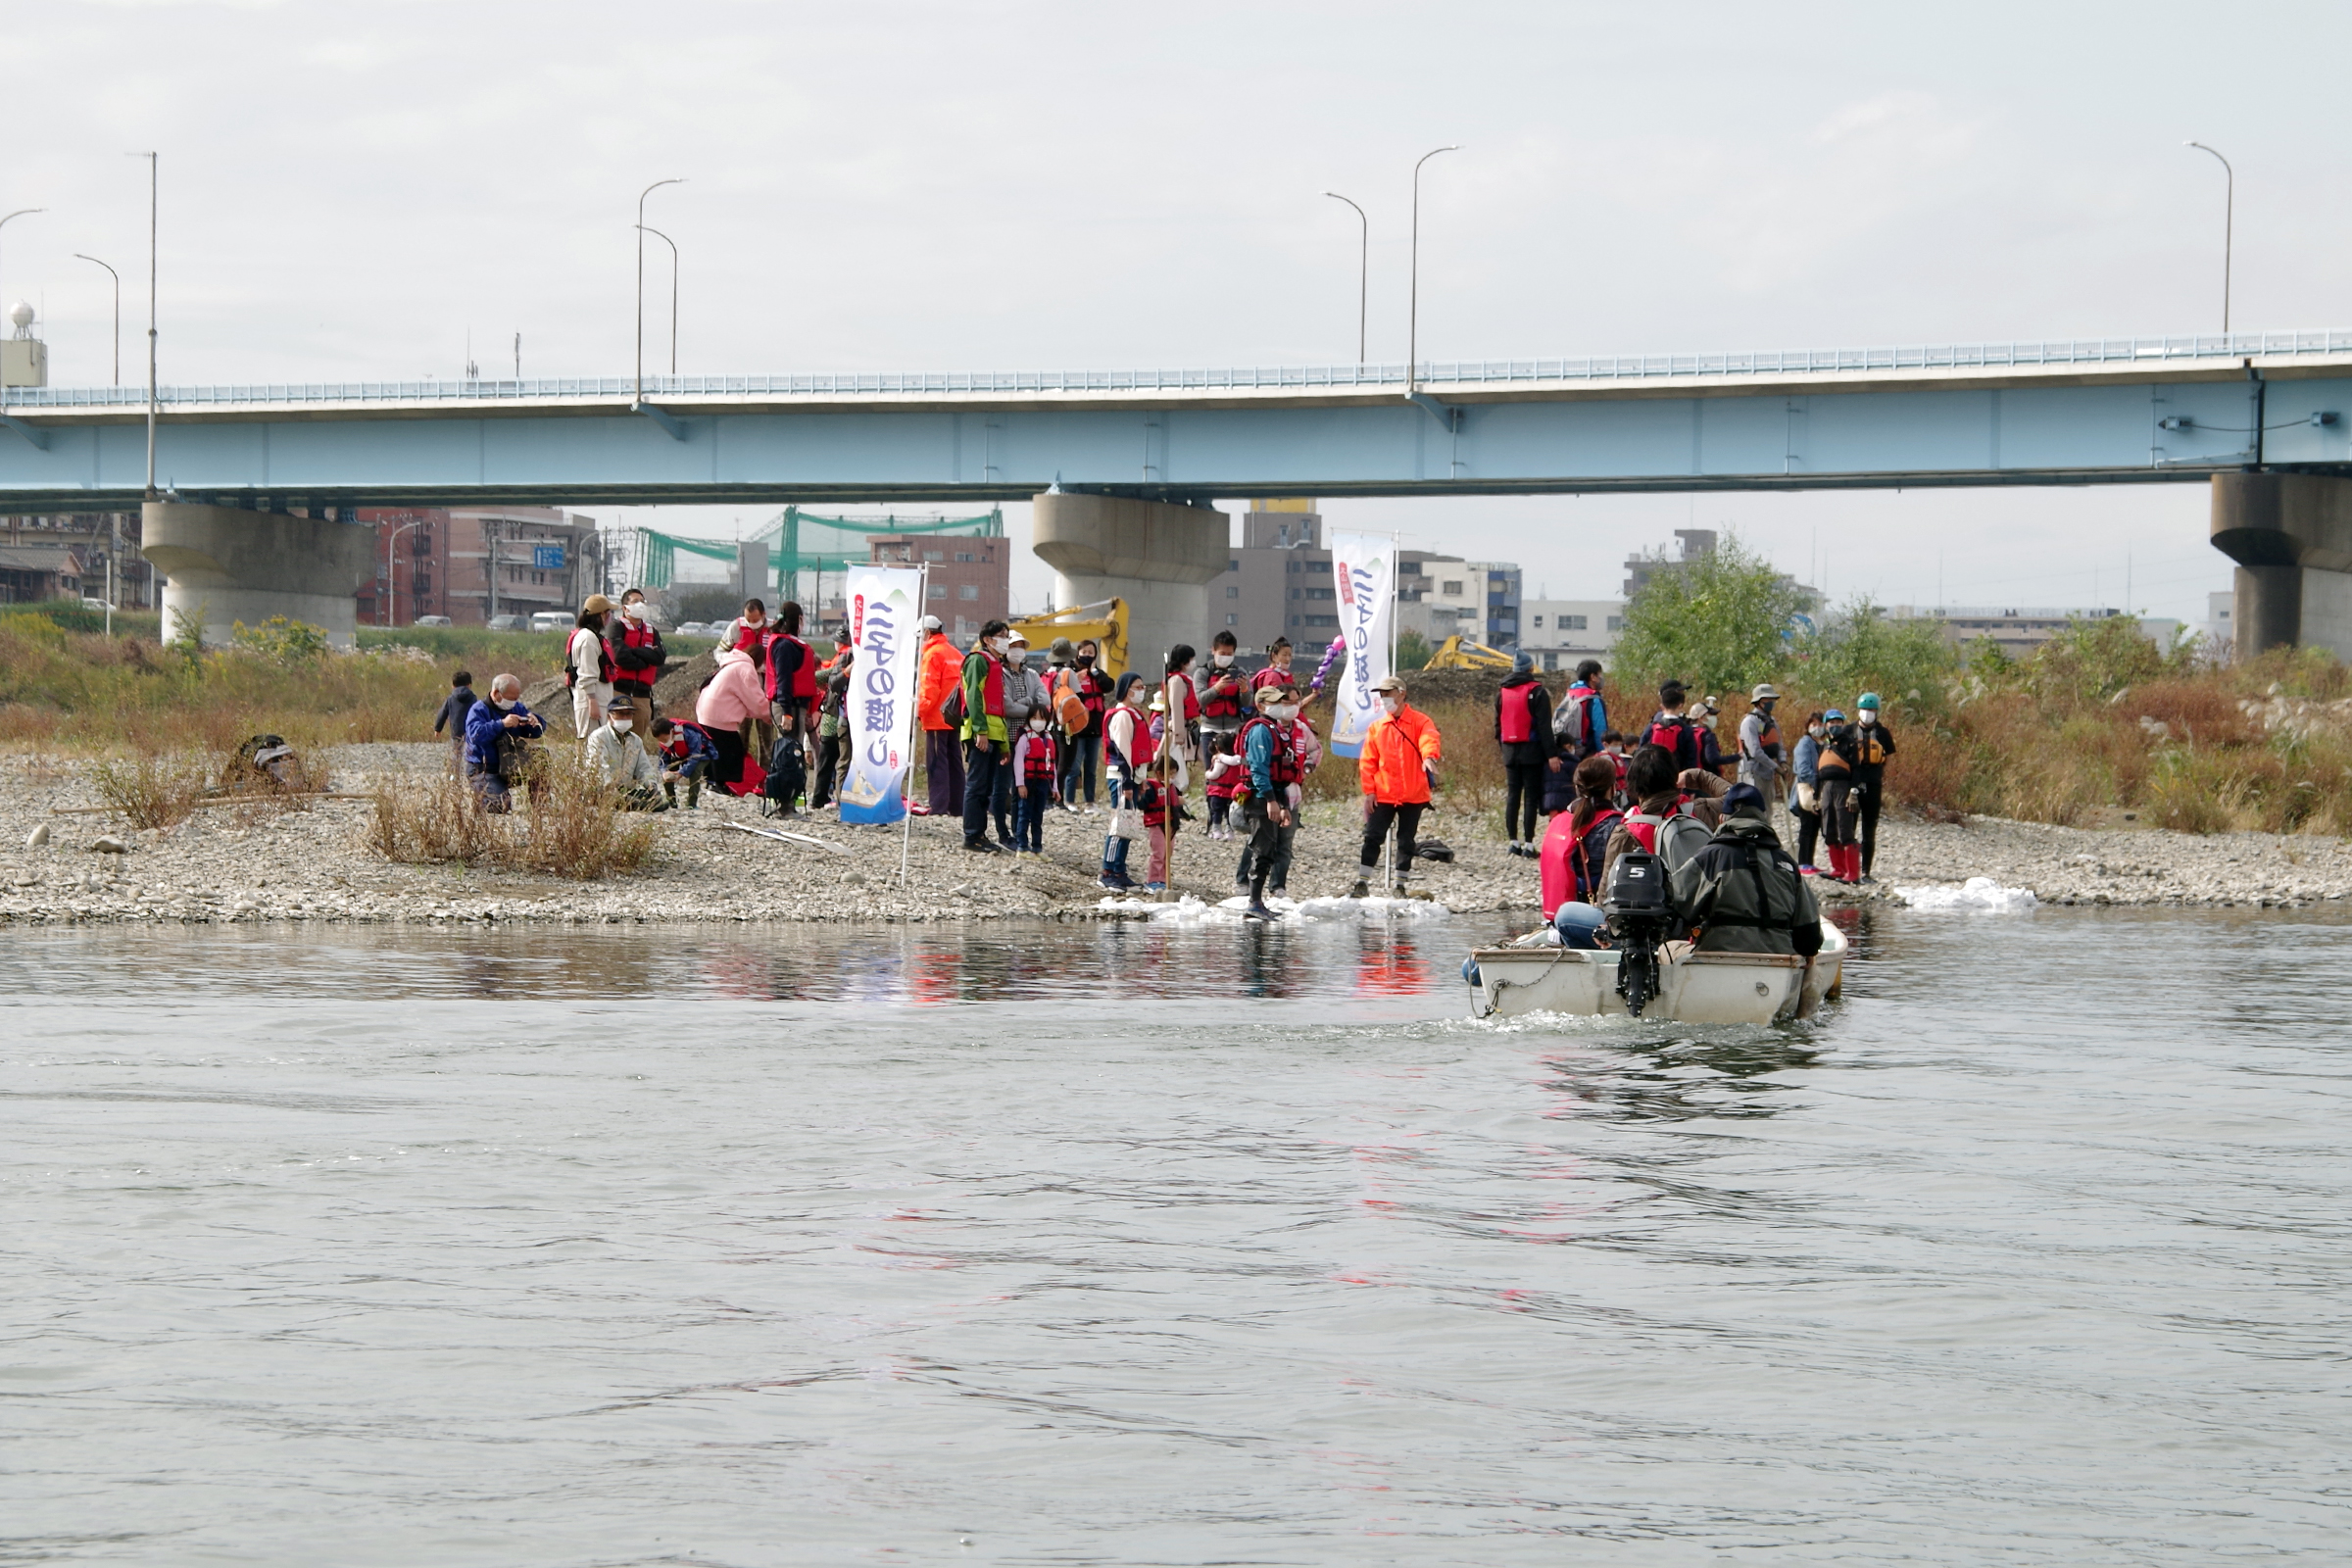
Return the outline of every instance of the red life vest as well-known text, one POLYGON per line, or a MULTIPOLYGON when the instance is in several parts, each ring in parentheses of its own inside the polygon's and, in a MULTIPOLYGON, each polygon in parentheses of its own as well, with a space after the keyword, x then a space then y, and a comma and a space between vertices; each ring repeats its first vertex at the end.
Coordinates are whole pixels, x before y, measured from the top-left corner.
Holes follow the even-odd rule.
POLYGON ((1055 748, 1050 733, 1029 732, 1021 738, 1025 743, 1023 772, 1023 783, 1029 786, 1051 785, 1056 776, 1055 748))
POLYGON ((1201 707, 1192 678, 1171 672, 1169 679, 1179 682, 1184 689, 1184 719, 1189 724, 1197 722, 1201 715, 1201 707))
POLYGON ((1208 672, 1211 683, 1208 697, 1198 706, 1200 716, 1211 719, 1226 719, 1238 717, 1242 710, 1242 680, 1240 672, 1229 668, 1208 672))
POLYGON ((1130 710, 1134 716, 1132 742, 1136 755, 1129 757, 1121 755, 1106 719, 1104 730, 1105 745, 1112 758, 1125 765, 1131 776, 1140 774, 1151 765, 1156 754, 1156 745, 1151 733, 1149 713, 1139 710, 1130 710))
MULTIPOLYGON (((632 668, 615 666, 612 678, 615 687, 633 696, 651 694, 658 676, 658 666, 647 665, 632 668)), ((659 642, 659 633, 649 622, 624 620, 621 625, 621 638, 624 645, 631 648, 644 648, 659 642)))
POLYGON ((813 652, 805 641, 795 635, 778 632, 765 639, 767 670, 765 685, 770 701, 795 700, 814 700, 819 694, 813 652), (779 688, 775 654, 779 645, 789 645, 798 654, 798 662, 792 673, 789 689, 779 688))
POLYGON ((1538 689, 1539 682, 1531 680, 1519 684, 1502 686, 1498 693, 1500 740, 1506 744, 1526 743, 1534 736, 1534 725, 1531 705, 1532 694, 1538 689))
MULTIPOLYGON (((615 667, 601 634, 591 634, 596 636, 597 654, 596 682, 609 685, 613 683, 615 667)), ((582 674, 570 662, 571 641, 579 632, 588 628, 576 627, 567 635, 564 675, 565 688, 575 688, 582 674)))
POLYGON ((1657 832, 1667 818, 1638 812, 1622 817, 1623 823, 1630 836, 1645 850, 1654 855, 1657 853, 1657 832))
POLYGON ((1070 684, 1090 715, 1090 728, 1098 730, 1105 712, 1108 688, 1104 677, 1096 669, 1090 667, 1073 671, 1070 684))
POLYGON ((1655 719, 1645 737, 1646 743, 1662 747, 1674 756, 1678 770, 1701 765, 1701 755, 1696 728, 1685 717, 1655 719))
POLYGON ((1254 787, 1246 764, 1250 733, 1261 726, 1273 733, 1273 752, 1268 770, 1277 793, 1287 797, 1287 786, 1302 782, 1305 770, 1300 762, 1296 735, 1263 715, 1256 715, 1247 722, 1237 736, 1236 753, 1246 760, 1241 782, 1236 791, 1236 798, 1251 793, 1254 787))

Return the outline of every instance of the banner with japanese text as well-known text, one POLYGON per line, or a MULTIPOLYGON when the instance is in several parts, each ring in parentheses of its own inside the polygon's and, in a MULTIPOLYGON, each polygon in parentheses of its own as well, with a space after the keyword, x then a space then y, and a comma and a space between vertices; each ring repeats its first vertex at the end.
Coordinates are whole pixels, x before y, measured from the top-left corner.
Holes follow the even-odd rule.
POLYGON ((845 825, 899 823, 906 814, 904 786, 911 756, 923 573, 918 569, 859 565, 849 572, 846 593, 849 645, 853 651, 852 676, 844 711, 850 744, 846 775, 840 794, 839 818, 845 825))
POLYGON ((1336 685, 1336 709, 1328 750, 1340 757, 1358 758, 1370 728, 1383 711, 1372 687, 1391 673, 1391 625, 1395 595, 1395 538, 1390 535, 1333 531, 1329 534, 1341 634, 1347 646, 1336 685))

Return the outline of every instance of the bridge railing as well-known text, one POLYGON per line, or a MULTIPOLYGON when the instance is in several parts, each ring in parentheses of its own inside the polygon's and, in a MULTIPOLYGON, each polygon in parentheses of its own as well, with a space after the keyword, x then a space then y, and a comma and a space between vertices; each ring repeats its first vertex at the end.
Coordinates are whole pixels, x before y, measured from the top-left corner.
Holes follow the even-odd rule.
MULTIPOLYGON (((1534 383, 1637 381, 2089 365, 2157 364, 2218 359, 2352 355, 2352 330, 2298 331, 1681 355, 1424 362, 1416 380, 1429 388, 1534 383)), ((803 373, 646 377, 642 388, 648 400, 860 397, 951 398, 981 395, 1380 389, 1398 392, 1408 383, 1403 363, 1370 365, 1001 371, 803 373)), ((354 404, 558 404, 631 400, 639 386, 631 377, 234 383, 160 387, 157 402, 174 410, 220 406, 354 404)), ((7 408, 24 411, 144 407, 143 387, 14 387, 7 390, 7 408)))

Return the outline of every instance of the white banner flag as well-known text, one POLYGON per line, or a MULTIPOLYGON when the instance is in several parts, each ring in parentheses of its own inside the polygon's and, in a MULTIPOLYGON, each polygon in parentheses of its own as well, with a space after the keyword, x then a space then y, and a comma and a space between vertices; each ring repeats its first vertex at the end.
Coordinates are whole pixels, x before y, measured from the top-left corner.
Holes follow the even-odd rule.
POLYGON ((899 823, 906 814, 903 786, 910 760, 923 573, 918 569, 861 566, 850 571, 847 587, 849 640, 855 655, 844 716, 851 744, 845 780, 840 791, 839 820, 847 824, 899 823))
POLYGON ((1383 712, 1372 687, 1391 673, 1391 625, 1395 595, 1395 541, 1394 536, 1333 531, 1330 538, 1341 629, 1347 650, 1336 686, 1336 710, 1328 750, 1347 759, 1359 757, 1370 726, 1383 712))

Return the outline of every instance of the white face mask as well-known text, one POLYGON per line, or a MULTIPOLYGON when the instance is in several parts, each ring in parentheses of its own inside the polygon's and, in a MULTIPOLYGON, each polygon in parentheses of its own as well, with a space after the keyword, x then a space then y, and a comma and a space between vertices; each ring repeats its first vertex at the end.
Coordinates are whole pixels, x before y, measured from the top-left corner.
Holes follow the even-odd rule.
POLYGON ((640 620, 644 618, 644 605, 638 601, 623 605, 621 612, 624 617, 633 620, 640 620))
POLYGON ((511 711, 516 708, 518 702, 514 699, 501 699, 493 698, 493 706, 503 711, 511 711))
POLYGON ((1032 718, 1028 724, 1032 731, 1042 733, 1048 728, 1048 721, 1043 718, 1032 718))
POLYGON ((633 726, 633 720, 626 718, 615 717, 611 720, 611 726, 615 732, 622 733, 629 732, 633 726))
POLYGON ((1004 654, 1010 645, 1008 639, 1001 636, 990 640, 990 646, 992 651, 1001 656, 1004 654))
POLYGON ((1380 695, 1382 704, 1386 711, 1393 715, 1400 711, 1404 702, 1400 695, 1393 693, 1385 693, 1380 695))
POLYGON ((1808 734, 1817 739, 1824 735, 1826 727, 1820 723, 1815 723, 1808 726, 1808 734))
POLYGON ((1235 656, 1229 653, 1218 653, 1213 656, 1215 665, 1220 668, 1228 666, 1232 663, 1235 656))
POLYGON ((1296 718, 1298 709, 1294 705, 1281 704, 1268 707, 1264 710, 1268 717, 1277 722, 1286 723, 1296 718))

